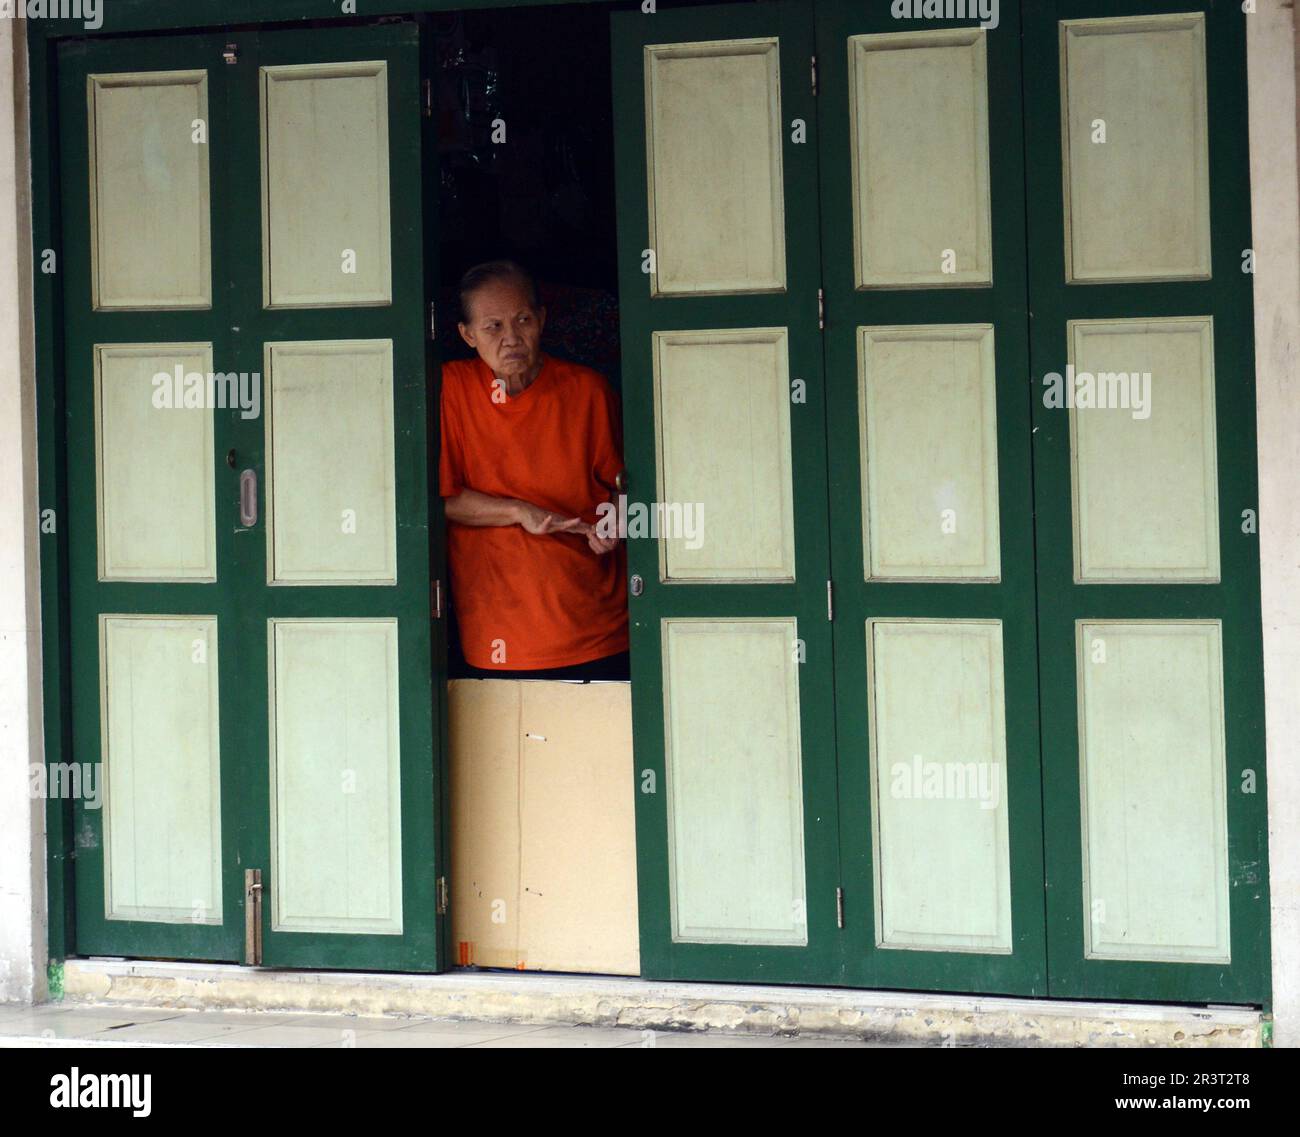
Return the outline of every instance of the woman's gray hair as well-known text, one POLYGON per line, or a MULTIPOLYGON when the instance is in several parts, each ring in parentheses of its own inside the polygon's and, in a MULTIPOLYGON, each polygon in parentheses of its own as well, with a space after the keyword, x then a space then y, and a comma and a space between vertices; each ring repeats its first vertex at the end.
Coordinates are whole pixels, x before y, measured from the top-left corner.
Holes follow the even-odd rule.
POLYGON ((486 285, 498 281, 512 281, 522 284, 528 292, 532 306, 537 309, 540 305, 535 281, 531 273, 517 262, 505 258, 475 265, 466 271, 459 282, 458 289, 462 322, 469 323, 469 298, 477 291, 486 285))

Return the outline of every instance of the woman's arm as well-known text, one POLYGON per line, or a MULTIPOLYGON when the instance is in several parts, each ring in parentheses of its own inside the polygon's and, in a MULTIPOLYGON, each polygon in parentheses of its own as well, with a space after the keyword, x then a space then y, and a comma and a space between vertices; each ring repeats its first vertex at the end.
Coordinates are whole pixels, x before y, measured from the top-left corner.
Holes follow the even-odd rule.
POLYGON ((562 518, 526 501, 496 496, 465 488, 458 494, 444 499, 446 516, 448 520, 464 525, 478 527, 498 527, 519 525, 532 535, 543 535, 565 532, 585 535, 593 528, 578 518, 562 518))

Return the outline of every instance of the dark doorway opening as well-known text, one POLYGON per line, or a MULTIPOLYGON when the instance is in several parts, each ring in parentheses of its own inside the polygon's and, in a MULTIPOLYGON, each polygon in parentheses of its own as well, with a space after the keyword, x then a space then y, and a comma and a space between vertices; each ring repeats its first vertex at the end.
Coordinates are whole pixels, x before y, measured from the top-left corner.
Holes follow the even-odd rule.
MULTIPOLYGON (((593 367, 620 389, 617 267, 609 15, 603 4, 453 12, 429 18, 435 40, 439 155, 438 214, 439 250, 438 344, 442 360, 469 358, 473 354, 458 334, 459 304, 455 285, 468 266, 504 257, 517 261, 533 272, 548 316, 542 345, 549 354, 593 367)), ((449 621, 448 674, 451 679, 476 675, 463 659, 454 614, 449 621)))

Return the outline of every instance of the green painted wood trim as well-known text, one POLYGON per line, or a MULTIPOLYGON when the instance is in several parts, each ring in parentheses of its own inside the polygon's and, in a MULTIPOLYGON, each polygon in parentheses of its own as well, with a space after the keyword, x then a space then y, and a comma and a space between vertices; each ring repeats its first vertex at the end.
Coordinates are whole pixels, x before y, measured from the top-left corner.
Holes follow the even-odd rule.
MULTIPOLYGON (((308 21, 362 19, 464 10, 542 5, 554 0, 356 0, 357 13, 343 13, 341 0, 187 0, 182 5, 171 0, 100 0, 101 27, 85 28, 83 20, 30 20, 28 26, 39 29, 35 33, 49 39, 89 36, 100 36, 130 32, 245 27, 308 21)), ((605 0, 566 0, 578 4, 601 3, 605 0)))
MULTIPOLYGON (((342 13, 341 0, 187 0, 182 4, 172 0, 100 0, 102 23, 98 28, 85 28, 83 20, 29 20, 29 37, 53 40, 75 37, 95 37, 141 31, 169 31, 251 27, 311 21, 371 21, 381 18, 512 7, 533 7, 554 4, 555 0, 356 0, 357 14, 342 13)), ((569 4, 597 4, 624 9, 640 9, 640 0, 564 0, 569 4)), ((700 4, 703 0, 656 0, 659 11, 700 4)))
MULTIPOLYGON (((273 615, 396 615, 399 620, 403 859, 405 934, 399 937, 271 933, 267 905, 264 946, 268 964, 436 971, 446 957, 444 921, 435 915, 434 879, 446 861, 445 715, 432 693, 431 670, 445 678, 445 632, 430 623, 430 557, 442 564, 441 527, 432 535, 426 522, 434 469, 427 456, 430 375, 423 314, 435 264, 426 256, 437 234, 423 227, 421 172, 430 155, 421 147, 418 30, 410 24, 244 35, 240 69, 217 66, 224 36, 65 44, 60 50, 64 115, 41 108, 50 128, 33 135, 63 140, 61 168, 37 197, 50 213, 62 196, 68 211, 61 283, 86 317, 64 329, 59 297, 37 296, 41 325, 42 501, 65 492, 59 478, 72 478, 87 540, 69 543, 62 534, 77 527, 61 514, 59 532, 69 590, 59 593, 56 558, 47 557, 45 640, 49 690, 59 681, 67 687, 58 701, 47 699, 47 718, 69 733, 77 722, 77 753, 87 761, 98 755, 98 642, 92 626, 99 611, 217 612, 222 622, 219 661, 222 692, 245 692, 222 699, 223 921, 221 927, 104 920, 102 818, 77 804, 60 802, 66 832, 82 832, 80 872, 52 879, 51 909, 71 916, 79 889, 77 936, 60 929, 61 952, 219 959, 240 959, 243 939, 242 866, 262 866, 269 876, 266 679, 266 617, 273 615), (295 589, 265 587, 265 525, 243 534, 218 525, 219 582, 211 585, 138 585, 98 582, 95 567, 93 462, 63 462, 64 453, 93 454, 93 427, 86 403, 86 367, 76 369, 81 392, 69 418, 62 408, 63 353, 87 358, 93 341, 212 340, 216 370, 263 371, 262 343, 268 339, 392 337, 396 434, 399 590, 356 587, 295 589), (262 310, 257 63, 379 57, 389 60, 390 144, 395 304, 389 308, 316 311, 262 310), (90 312, 84 76, 91 69, 162 69, 188 65, 208 68, 210 137, 224 151, 212 163, 213 230, 231 238, 213 244, 213 277, 218 283, 211 312, 90 312)), ((226 449, 237 449, 239 466, 263 467, 263 421, 230 414, 214 416, 219 509, 236 509, 236 476, 224 467, 226 449)), ((38 248, 58 244, 43 236, 38 217, 38 248)), ((48 291, 55 278, 37 278, 48 291)))
MULTIPOLYGON (((429 532, 429 576, 442 582, 442 618, 432 627, 433 718, 436 734, 433 741, 436 755, 435 816, 436 851, 435 860, 439 876, 445 876, 449 891, 451 878, 451 808, 448 691, 448 639, 449 599, 445 507, 438 488, 438 462, 431 460, 427 463, 426 495, 429 532)), ((420 79, 429 79, 433 104, 421 123, 422 187, 439 185, 437 50, 433 35, 420 35, 420 79)), ((434 303, 440 292, 440 264, 439 213, 434 196, 426 197, 422 211, 424 304, 434 303)), ((429 336, 426 347, 427 395, 425 401, 425 436, 429 441, 440 439, 441 356, 436 337, 429 336)), ((438 922, 437 959, 442 970, 451 967, 454 960, 451 907, 438 922)), ((452 313, 437 313, 440 320, 452 318, 452 313)))
MULTIPOLYGON (((215 288, 212 311, 97 312, 91 306, 86 76, 93 71, 209 68, 209 138, 221 138, 227 74, 210 64, 221 48, 220 36, 138 40, 128 43, 69 41, 57 46, 59 108, 57 137, 60 156, 60 182, 56 189, 62 212, 62 379, 66 387, 62 429, 65 435, 68 550, 68 603, 64 639, 69 653, 71 761, 92 763, 101 761, 99 613, 215 614, 218 618, 218 676, 221 692, 237 690, 241 681, 234 633, 239 613, 228 570, 233 552, 230 527, 217 526, 218 583, 154 584, 105 583, 98 581, 92 355, 95 343, 212 341, 215 368, 226 353, 230 324, 225 289, 215 288)), ((76 934, 68 950, 88 954, 238 960, 243 948, 243 876, 239 861, 238 803, 242 781, 237 717, 222 708, 220 726, 222 872, 222 908, 220 925, 109 919, 106 914, 104 866, 104 810, 70 802, 76 835, 75 882, 76 934)), ((222 476, 232 415, 213 414, 215 489, 234 505, 233 491, 222 476)), ((214 160, 211 175, 214 230, 222 221, 228 168, 214 160)), ((212 264, 213 281, 227 279, 226 249, 215 247, 212 264)))
POLYGON ((815 318, 820 271, 818 228, 816 114, 809 79, 813 42, 812 7, 805 2, 759 3, 729 8, 707 8, 645 16, 636 10, 613 16, 613 64, 624 414, 630 500, 653 501, 656 493, 651 331, 694 328, 781 327, 789 331, 790 377, 807 381, 807 403, 791 406, 797 584, 660 584, 656 542, 648 539, 629 541, 629 571, 645 578, 645 595, 630 599, 638 876, 642 974, 648 977, 820 984, 840 983, 842 972, 834 893, 839 882, 832 654, 825 589, 829 571, 824 453, 825 403, 822 353, 815 318), (664 617, 727 617, 796 615, 808 655, 800 670, 808 947, 673 943, 670 916, 661 622, 664 617), (779 295, 652 299, 640 262, 649 242, 642 49, 645 44, 775 36, 780 38, 782 127, 786 213, 787 289, 779 295), (789 123, 799 117, 807 124, 807 142, 792 144, 789 123), (642 792, 644 771, 654 771, 658 793, 642 792))
POLYGON ((842 847, 844 851, 846 981, 853 985, 1034 995, 1046 994, 1046 951, 1043 904, 1034 563, 1028 374, 1028 338, 1019 16, 1016 4, 1002 3, 999 27, 986 32, 993 284, 980 288, 855 289, 847 39, 851 35, 975 27, 977 20, 895 20, 886 4, 867 6, 847 0, 818 0, 818 53, 822 188, 822 242, 826 295, 826 355, 832 551, 836 589, 835 646, 842 847), (998 619, 1003 637, 1013 952, 1009 954, 879 948, 875 926, 872 829, 869 787, 865 620, 878 617, 998 619), (994 325, 1001 579, 998 583, 924 583, 864 581, 856 327, 873 325, 986 323, 994 325))
MULTIPOLYGON (((36 272, 34 279, 36 396, 37 406, 38 496, 41 515, 52 510, 56 529, 40 537, 44 760, 48 766, 71 760, 70 641, 68 635, 68 529, 62 323, 62 273, 36 272)), ((57 95, 53 45, 32 42, 29 49, 33 235, 34 260, 39 266, 44 250, 53 249, 63 269, 57 145, 57 95)), ((48 949, 51 961, 60 961, 73 952, 75 924, 72 802, 48 797, 45 808, 47 873, 48 949)))
POLYGON ((424 215, 435 211, 422 190, 419 31, 414 22, 363 27, 249 33, 240 37, 240 64, 226 70, 241 76, 228 86, 229 176, 225 188, 227 217, 242 219, 228 251, 233 334, 225 370, 263 371, 263 343, 281 340, 388 338, 392 339, 397 533, 397 586, 267 586, 266 581, 266 461, 265 417, 234 422, 240 465, 258 468, 262 519, 254 529, 237 534, 234 555, 244 698, 241 751, 251 756, 243 792, 240 847, 247 864, 261 866, 267 890, 272 889, 268 764, 267 620, 282 617, 396 617, 398 621, 403 934, 395 935, 271 930, 272 904, 263 906, 264 958, 266 965, 436 972, 443 964, 435 892, 445 799, 436 794, 442 764, 435 721, 432 676, 434 651, 430 604, 429 458, 424 215), (388 64, 390 194, 393 303, 389 306, 321 309, 267 309, 262 306, 262 264, 261 203, 258 69, 262 66, 355 60, 384 58, 388 64))
POLYGON ((1026 133, 1035 461, 1050 994, 1061 997, 1264 1004, 1270 999, 1268 881, 1262 653, 1258 537, 1241 533, 1241 510, 1257 508, 1252 277, 1241 272, 1241 251, 1251 246, 1245 24, 1240 5, 1172 0, 1045 0, 1025 6, 1026 133), (1217 618, 1223 621, 1231 939, 1231 966, 1084 959, 1083 912, 1074 622, 1081 618, 1217 618), (1042 375, 1065 369, 1067 319, 1207 314, 1214 315, 1221 585, 1074 585, 1073 580, 1068 421, 1065 413, 1041 405, 1042 375), (1065 285, 1061 159, 1058 19, 1204 11, 1205 15, 1213 279, 1207 281, 1065 285), (1241 772, 1249 767, 1257 774, 1257 793, 1243 795, 1241 772))

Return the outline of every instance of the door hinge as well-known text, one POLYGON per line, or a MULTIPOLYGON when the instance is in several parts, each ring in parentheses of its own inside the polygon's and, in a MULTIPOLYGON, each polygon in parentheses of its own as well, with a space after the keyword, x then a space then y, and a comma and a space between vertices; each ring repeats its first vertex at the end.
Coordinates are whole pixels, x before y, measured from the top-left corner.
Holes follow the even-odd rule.
POLYGON ((431 589, 431 603, 432 619, 437 620, 442 618, 443 614, 442 591, 441 579, 437 579, 432 582, 431 589))
POLYGON ((431 300, 429 303, 429 326, 428 324, 430 342, 436 341, 437 330, 436 317, 436 307, 435 302, 431 300))
POLYGON ((843 929, 844 925, 844 892, 842 887, 836 887, 836 910, 837 928, 843 929))
POLYGON ((422 80, 422 109, 423 117, 428 118, 433 118, 433 89, 431 79, 426 78, 422 80))
POLYGON ((811 71, 811 90, 814 97, 818 96, 818 81, 817 58, 815 54, 810 57, 811 71))
POLYGON ((823 330, 825 326, 824 288, 818 288, 818 324, 819 330, 823 330))
POLYGON ((262 906, 263 888, 260 869, 250 868, 245 870, 245 890, 244 903, 245 925, 245 965, 256 966, 262 964, 262 906))
POLYGON ((437 878, 436 887, 436 915, 442 916, 447 914, 449 905, 449 892, 446 877, 442 876, 437 878))
POLYGON ((833 621, 834 617, 834 607, 833 582, 829 579, 826 583, 827 605, 827 617, 828 621, 833 621))

